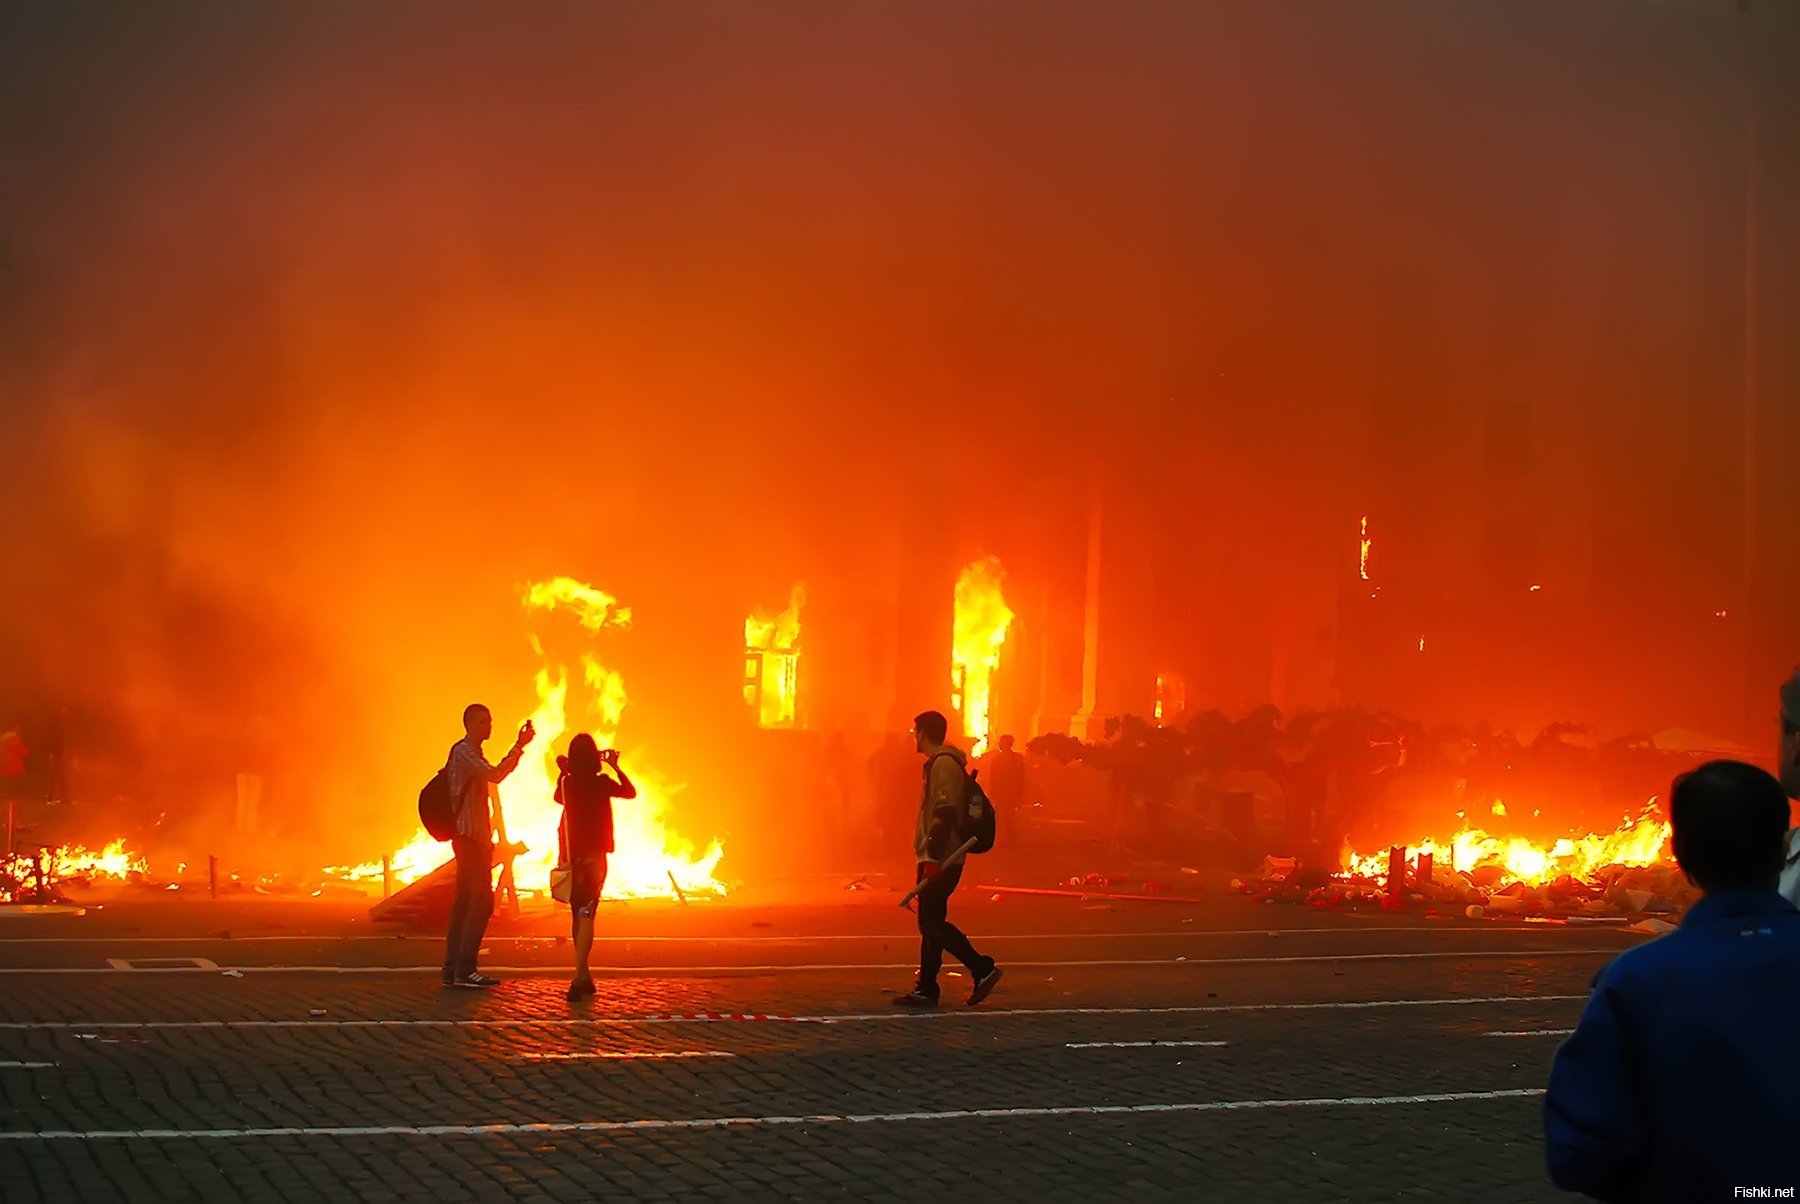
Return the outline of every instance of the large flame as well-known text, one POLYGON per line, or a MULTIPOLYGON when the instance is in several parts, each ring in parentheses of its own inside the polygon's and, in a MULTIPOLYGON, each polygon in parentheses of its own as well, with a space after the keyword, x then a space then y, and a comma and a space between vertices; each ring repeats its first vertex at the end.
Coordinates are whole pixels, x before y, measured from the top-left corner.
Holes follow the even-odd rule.
MULTIPOLYGON (((545 890, 558 855, 561 808, 553 799, 557 775, 555 757, 576 730, 587 730, 602 748, 614 748, 627 696, 621 675, 605 666, 591 647, 579 651, 579 671, 553 660, 536 630, 528 635, 532 647, 545 662, 534 675, 538 704, 531 717, 536 734, 518 770, 499 787, 506 842, 527 848, 514 862, 515 883, 520 890, 545 890), (584 721, 579 727, 570 718, 572 691, 581 703, 584 721)), ((615 898, 724 893, 725 887, 712 875, 724 853, 720 841, 713 840, 702 853, 667 825, 667 811, 681 784, 668 782, 636 752, 621 758, 638 789, 637 799, 614 801, 615 851, 609 860, 605 897, 615 898)), ((630 611, 594 587, 565 577, 530 585, 524 592, 525 609, 535 618, 566 608, 588 634, 630 625, 630 611)), ((445 862, 447 849, 422 831, 389 857, 389 870, 396 882, 407 883, 445 862)), ((351 878, 380 878, 382 864, 374 862, 332 871, 351 878)))
POLYGON ((129 851, 124 839, 117 839, 96 852, 77 844, 45 849, 41 856, 22 853, 0 858, 0 903, 9 903, 35 889, 40 872, 46 886, 69 879, 82 878, 123 881, 133 874, 148 873, 147 859, 141 854, 129 851))
MULTIPOLYGON (((1500 885, 1516 882, 1537 886, 1565 876, 1588 881, 1607 866, 1645 866, 1669 860, 1670 824, 1658 817, 1655 800, 1650 801, 1638 816, 1627 816, 1617 829, 1609 833, 1557 839, 1548 845, 1519 837, 1498 837, 1467 825, 1447 839, 1426 838, 1410 841, 1406 846, 1409 857, 1429 853, 1436 865, 1446 865, 1463 873, 1489 866, 1501 869, 1500 885)), ((1346 875, 1379 879, 1388 876, 1388 850, 1372 854, 1352 854, 1346 875)), ((1507 814, 1502 803, 1492 809, 1498 817, 1507 814)))
POLYGON ((955 585, 954 606, 952 686, 957 708, 961 711, 964 734, 971 740, 970 756, 979 756, 985 751, 990 733, 991 679, 999 664, 1000 652, 1014 615, 1003 598, 1004 573, 997 557, 979 559, 962 570, 955 585))
POLYGON ((800 614, 806 600, 804 582, 793 587, 787 609, 776 616, 760 611, 748 616, 745 623, 746 677, 744 688, 746 703, 754 708, 760 725, 767 728, 791 728, 797 723, 800 614))

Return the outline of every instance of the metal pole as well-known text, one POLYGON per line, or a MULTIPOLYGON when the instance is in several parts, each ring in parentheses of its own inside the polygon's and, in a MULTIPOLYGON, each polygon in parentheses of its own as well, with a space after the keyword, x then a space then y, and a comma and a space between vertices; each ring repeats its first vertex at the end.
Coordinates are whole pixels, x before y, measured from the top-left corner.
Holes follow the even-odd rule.
POLYGON ((391 898, 393 881, 392 877, 391 854, 384 854, 382 860, 383 886, 383 899, 391 898))
POLYGON ((218 896, 218 858, 214 855, 208 855, 209 896, 215 900, 218 896))
POLYGON ((1755 556, 1758 470, 1757 307, 1757 117, 1754 32, 1748 0, 1741 0, 1738 9, 1743 18, 1745 93, 1744 297, 1742 367, 1743 447, 1743 484, 1742 577, 1738 628, 1743 632, 1745 671, 1746 740, 1756 741, 1763 723, 1762 702, 1757 684, 1761 679, 1755 608, 1755 556))

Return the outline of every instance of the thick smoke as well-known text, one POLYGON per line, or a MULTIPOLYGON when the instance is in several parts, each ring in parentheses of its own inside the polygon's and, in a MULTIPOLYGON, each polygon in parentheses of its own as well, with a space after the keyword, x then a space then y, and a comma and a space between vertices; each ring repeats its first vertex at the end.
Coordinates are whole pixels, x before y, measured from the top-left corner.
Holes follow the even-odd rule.
MULTIPOLYGON (((1082 501, 1096 460, 1111 483, 1116 537, 1152 566, 1137 630, 1195 630, 1172 640, 1193 661, 1218 667, 1195 702, 1250 703, 1269 680, 1266 658, 1237 665, 1300 596, 1330 595, 1358 514, 1377 509, 1389 564, 1468 541, 1427 514, 1477 512, 1486 418, 1500 402, 1567 416, 1531 438, 1541 448, 1577 439, 1568 495, 1532 499, 1553 562, 1592 569, 1582 605, 1609 609, 1632 596, 1710 610, 1736 558, 1734 434, 1708 407, 1732 395, 1740 340, 1743 62, 1729 16, 1622 4, 1141 5, 1129 17, 1100 8, 579 5, 503 15, 476 6, 43 6, 10 9, 0 35, 0 495, 5 504, 7 705, 40 713, 67 704, 92 744, 147 779, 163 811, 223 807, 237 770, 269 773, 292 830, 340 837, 369 807, 396 808, 473 694, 522 715, 531 704, 518 585, 561 572, 595 581, 638 608, 634 716, 665 746, 703 743, 719 714, 683 693, 705 655, 685 648, 682 627, 785 597, 818 564, 886 564, 897 529, 927 513, 958 553, 1010 552, 1015 581, 1059 581, 1079 558, 1082 501)), ((1475 681, 1448 713, 1504 708, 1635 723, 1635 690, 1475 681)), ((1795 22, 1760 14, 1766 76, 1789 79, 1795 22)), ((1701 670, 1676 658, 1653 681, 1673 718, 1701 670)), ((1604 622, 1641 647, 1661 630, 1661 602, 1604 622)))

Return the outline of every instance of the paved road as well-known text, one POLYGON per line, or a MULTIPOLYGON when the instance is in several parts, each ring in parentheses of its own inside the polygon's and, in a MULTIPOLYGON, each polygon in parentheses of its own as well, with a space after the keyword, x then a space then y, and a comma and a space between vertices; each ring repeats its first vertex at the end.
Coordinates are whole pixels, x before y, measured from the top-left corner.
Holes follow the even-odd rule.
MULTIPOLYGON (((553 921, 527 921, 490 940, 487 964, 514 967, 493 993, 439 991, 432 942, 367 932, 367 925, 236 919, 228 940, 207 909, 0 926, 0 1178, 6 1200, 341 1200, 918 1198, 948 1192, 1004 1198, 1462 1199, 1512 1202, 1545 1198, 1538 1116, 1547 1059, 1598 965, 1630 941, 1616 932, 1294 912, 1229 899, 1201 908, 1091 907, 1056 899, 963 909, 1010 973, 989 1005, 922 1016, 895 1014, 888 995, 909 985, 909 946, 886 905, 714 911, 703 916, 644 908, 613 919, 597 959, 611 967, 596 1002, 567 1005, 553 921)), ((947 1001, 969 984, 948 978, 947 1001)))

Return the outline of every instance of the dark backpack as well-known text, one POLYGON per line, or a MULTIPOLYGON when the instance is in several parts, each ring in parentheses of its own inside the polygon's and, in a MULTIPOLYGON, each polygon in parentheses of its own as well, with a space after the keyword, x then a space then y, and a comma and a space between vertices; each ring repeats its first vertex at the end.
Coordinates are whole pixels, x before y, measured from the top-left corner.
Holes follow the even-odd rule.
POLYGON ((978 771, 969 771, 966 776, 965 805, 965 840, 972 837, 977 841, 969 852, 977 854, 988 852, 993 848, 996 838, 996 813, 994 805, 979 782, 978 771))
POLYGON ((419 793, 419 814, 421 826, 435 841, 448 842, 456 835, 456 809, 449 782, 448 766, 438 771, 419 793))
MULTIPOLYGON (((976 842, 969 851, 974 854, 986 853, 993 848, 996 838, 996 812, 993 804, 978 780, 979 770, 969 770, 964 766, 965 787, 964 810, 959 819, 956 847, 972 837, 976 842)), ((931 762, 936 760, 935 756, 926 764, 925 773, 928 782, 931 762)))

